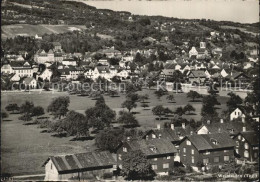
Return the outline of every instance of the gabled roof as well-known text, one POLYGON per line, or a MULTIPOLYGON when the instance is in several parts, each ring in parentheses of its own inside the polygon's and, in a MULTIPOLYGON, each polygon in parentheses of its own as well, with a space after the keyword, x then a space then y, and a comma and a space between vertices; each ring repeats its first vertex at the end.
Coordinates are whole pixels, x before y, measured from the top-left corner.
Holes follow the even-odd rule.
POLYGON ((258 146, 259 144, 259 137, 257 133, 253 131, 247 131, 243 132, 240 132, 237 136, 240 134, 243 136, 248 143, 254 146, 258 146))
POLYGON ((147 156, 158 155, 165 154, 169 154, 176 153, 177 151, 173 144, 168 140, 162 139, 153 139, 151 140, 134 140, 126 142, 127 144, 133 151, 140 150, 147 156), (156 150, 152 150, 152 148, 154 149, 156 150))
POLYGON ((67 155, 55 156, 49 157, 46 161, 43 166, 45 166, 48 162, 50 160, 52 161, 58 171, 59 174, 63 174, 75 172, 86 171, 100 168, 109 166, 116 165, 116 162, 112 155, 112 154, 107 151, 98 152, 97 151, 93 152, 82 153, 67 155))
POLYGON ((53 42, 53 44, 52 42, 53 46, 60 46, 62 45, 58 42, 53 42))
POLYGON ((219 149, 226 148, 234 147, 236 144, 234 140, 230 138, 230 136, 226 133, 215 133, 213 134, 194 135, 187 136, 186 138, 196 147, 198 151, 209 150, 219 149), (214 141, 216 141, 216 144, 214 144, 214 141))
POLYGON ((188 76, 191 77, 193 77, 198 78, 198 77, 202 78, 206 78, 206 76, 205 71, 199 70, 194 70, 196 71, 191 71, 188 76))

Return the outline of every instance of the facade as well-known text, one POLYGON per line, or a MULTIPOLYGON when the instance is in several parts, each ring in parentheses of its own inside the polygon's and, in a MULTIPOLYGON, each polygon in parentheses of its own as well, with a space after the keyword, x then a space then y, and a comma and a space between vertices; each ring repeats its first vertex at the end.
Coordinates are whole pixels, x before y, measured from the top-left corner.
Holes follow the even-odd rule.
POLYGON ((230 121, 231 121, 238 118, 244 118, 245 116, 242 111, 241 109, 237 108, 232 112, 230 114, 230 121))
POLYGON ((238 133, 233 139, 236 143, 236 147, 235 148, 236 154, 245 159, 248 161, 253 162, 253 161, 257 162, 259 159, 259 136, 253 131, 246 131, 246 128, 244 128, 244 131, 238 133))
POLYGON ((170 141, 162 139, 154 138, 155 139, 147 140, 135 140, 124 142, 118 149, 116 153, 117 153, 117 160, 119 168, 121 168, 123 154, 128 152, 131 151, 141 150, 147 158, 151 164, 152 165, 152 169, 158 174, 167 174, 170 167, 174 165, 174 157, 177 152, 176 148, 172 144, 170 141))
POLYGON ((211 165, 216 165, 220 166, 224 163, 234 159, 234 152, 235 142, 231 139, 227 133, 217 133, 215 134, 193 135, 188 136, 183 139, 180 143, 179 147, 180 151, 180 158, 181 162, 185 165, 197 166, 198 163, 202 163, 206 166, 211 165))
POLYGON ((195 47, 192 47, 190 51, 189 52, 189 57, 195 56, 196 58, 198 54, 198 52, 195 47))
POLYGON ((207 74, 206 76, 205 71, 200 70, 196 70, 194 71, 190 71, 187 76, 188 76, 190 84, 191 83, 195 83, 199 84, 204 83, 207 77, 207 74))
POLYGON ((37 82, 34 78, 30 77, 28 77, 24 79, 23 82, 24 85, 32 89, 36 89, 37 87, 37 82))
POLYGON ((106 151, 101 152, 92 152, 75 154, 69 155, 59 156, 55 156, 49 157, 43 165, 45 168, 45 181, 67 181, 71 179, 78 180, 84 179, 86 177, 92 176, 93 178, 100 177, 102 178, 105 173, 113 174, 113 171, 116 170, 116 161, 112 154, 106 151))

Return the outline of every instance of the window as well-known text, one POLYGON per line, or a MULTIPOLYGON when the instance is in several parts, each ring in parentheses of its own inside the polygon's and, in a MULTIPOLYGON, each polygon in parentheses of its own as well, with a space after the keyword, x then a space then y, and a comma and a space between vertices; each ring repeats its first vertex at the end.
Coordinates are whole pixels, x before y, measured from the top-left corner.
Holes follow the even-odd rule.
POLYGON ((209 163, 209 159, 208 158, 204 158, 206 159, 203 159, 203 164, 208 164, 209 163))
POLYGON ((164 165, 163 163, 163 167, 164 169, 169 168, 169 163, 165 163, 164 165))
POLYGON ((186 142, 187 145, 191 145, 191 143, 188 139, 186 142))
POLYGON ((192 149, 191 152, 191 154, 194 154, 194 149, 192 149))
POLYGON ((157 165, 153 164, 152 167, 153 170, 157 170, 157 165))
POLYGON ((191 157, 191 161, 194 165, 195 162, 194 161, 194 156, 191 157))
POLYGON ((186 153, 186 148, 183 148, 183 153, 186 153))
POLYGON ((254 154, 254 158, 257 158, 258 157, 258 153, 256 151, 254 154))
POLYGON ((157 158, 152 159, 155 161, 157 161, 157 158))
POLYGON ((224 153, 228 152, 228 150, 224 150, 224 153))
POLYGON ((236 146, 239 146, 239 141, 236 141, 236 146))
POLYGON ((245 140, 242 136, 242 141, 246 141, 245 140))
POLYGON ((123 151, 126 152, 127 152, 127 148, 125 147, 123 147, 123 151))
POLYGON ((210 153, 209 151, 206 151, 202 154, 207 155, 211 154, 210 153))
POLYGON ((244 157, 248 158, 249 157, 249 153, 246 149, 244 152, 244 157))
POLYGON ((122 158, 120 157, 122 157, 120 153, 118 156, 119 161, 120 160, 122 160, 122 158))
POLYGON ((171 159, 171 157, 169 156, 167 156, 166 159, 171 159))
POLYGON ((236 111, 235 114, 236 116, 236 111))
POLYGON ((156 135, 154 134, 152 134, 152 138, 156 138, 156 135))
POLYGON ((50 167, 52 170, 52 164, 51 162, 51 167, 50 167))
POLYGON ((236 153, 239 154, 239 150, 237 149, 236 148, 236 153))
POLYGON ((248 143, 245 143, 244 145, 245 149, 248 149, 249 148, 248 143))
POLYGON ((229 156, 224 156, 224 161, 229 161, 229 156))
POLYGON ((219 163, 219 159, 221 159, 217 156, 218 157, 214 157, 214 163, 219 163))

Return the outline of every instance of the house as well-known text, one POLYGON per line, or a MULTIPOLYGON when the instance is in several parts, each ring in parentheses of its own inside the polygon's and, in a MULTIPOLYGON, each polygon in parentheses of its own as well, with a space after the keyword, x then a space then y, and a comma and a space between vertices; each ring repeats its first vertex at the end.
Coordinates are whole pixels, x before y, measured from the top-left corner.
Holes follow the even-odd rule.
POLYGON ((233 112, 230 113, 230 121, 231 121, 238 118, 245 118, 245 116, 240 108, 236 108, 233 112))
POLYGON ((28 77, 23 80, 23 84, 27 87, 31 88, 32 89, 36 89, 37 87, 37 82, 35 78, 31 77, 28 77))
POLYGON ((198 52, 194 46, 193 46, 189 52, 189 57, 195 56, 196 58, 198 54, 198 52))
POLYGON ((160 74, 160 78, 165 79, 172 78, 173 76, 173 72, 174 74, 175 69, 163 69, 160 74))
POLYGON ((50 81, 52 74, 52 73, 51 69, 47 68, 38 75, 37 76, 37 80, 39 77, 43 79, 41 80, 46 80, 50 81))
POLYGON ((54 49, 55 51, 62 50, 61 45, 59 42, 54 42, 52 43, 54 47, 54 49))
POLYGON ((121 144, 121 145, 117 150, 116 152, 117 156, 117 160, 119 168, 122 168, 121 163, 122 165, 122 155, 125 153, 132 151, 141 150, 149 161, 151 165, 153 170, 158 174, 167 174, 170 168, 170 167, 174 165, 174 157, 177 152, 176 148, 172 144, 169 140, 154 138, 155 139, 147 140, 135 140, 127 141, 121 144))
POLYGON ((240 132, 243 129, 241 128, 245 125, 242 123, 246 122, 243 120, 241 123, 237 122, 236 123, 230 122, 224 122, 224 120, 222 119, 220 119, 220 122, 216 122, 212 123, 209 121, 207 121, 207 123, 201 125, 196 131, 196 132, 198 135, 203 134, 221 133, 227 133, 231 136, 233 136, 240 132))
POLYGON ((206 167, 210 165, 217 166, 223 165, 224 163, 234 159, 234 148, 236 144, 233 139, 231 139, 227 133, 213 133, 215 134, 211 134, 195 135, 197 134, 187 136, 181 140, 179 147, 180 151, 180 158, 181 162, 185 165, 197 166, 198 163, 203 163, 206 167))
POLYGON ((103 58, 99 60, 98 63, 99 64, 109 66, 110 65, 108 61, 108 59, 103 58))
POLYGON ((114 45, 113 47, 99 50, 96 52, 99 53, 103 55, 105 54, 107 58, 120 57, 122 57, 122 55, 120 51, 116 50, 115 51, 114 45))
POLYGON ((11 64, 3 64, 3 66, 1 68, 1 73, 8 74, 10 74, 14 72, 12 68, 11 64))
POLYGON ((19 74, 14 73, 10 74, 10 75, 9 79, 10 77, 10 81, 15 82, 19 82, 21 78, 17 75, 19 74))
POLYGON ((236 143, 236 147, 235 148, 236 154, 245 159, 248 161, 253 162, 253 161, 257 162, 259 159, 259 136, 253 131, 246 131, 246 129, 244 126, 243 131, 239 132, 233 139, 236 143))
POLYGON ((75 66, 77 65, 77 61, 73 59, 71 59, 67 58, 69 59, 64 59, 62 60, 62 64, 68 66, 68 65, 75 66))
POLYGON ((77 67, 69 65, 66 66, 61 69, 58 68, 58 72, 59 72, 61 76, 60 77, 64 79, 77 79, 79 74, 83 73, 83 70, 77 67))
POLYGON ((204 83, 207 77, 207 74, 206 76, 205 71, 201 70, 193 70, 189 72, 187 76, 189 80, 190 83, 197 83, 199 84, 204 83))
POLYGON ((20 61, 13 61, 8 64, 10 65, 3 65, 2 68, 2 72, 5 73, 5 72, 8 73, 15 73, 18 75, 16 76, 23 77, 27 77, 25 76, 32 77, 33 75, 33 71, 34 73, 33 69, 30 64, 26 61, 22 62, 20 61))
POLYGON ((43 165, 45 168, 45 176, 44 181, 66 181, 74 179, 75 180, 81 180, 87 177, 92 176, 95 180, 97 176, 102 178, 106 173, 113 174, 113 171, 116 170, 116 161, 112 154, 107 151, 100 152, 96 151, 94 152, 90 152, 67 155, 52 156, 47 159, 43 165))
POLYGON ((40 49, 35 53, 34 58, 35 62, 37 62, 39 64, 44 64, 44 63, 49 61, 49 59, 48 54, 42 49, 40 49))
POLYGON ((37 35, 36 33, 35 38, 35 39, 40 40, 42 40, 42 37, 37 35))
POLYGON ((246 85, 251 82, 250 81, 249 75, 248 77, 245 73, 241 72, 238 72, 232 71, 226 78, 230 83, 236 85, 237 87, 239 86, 243 86, 244 83, 246 85))

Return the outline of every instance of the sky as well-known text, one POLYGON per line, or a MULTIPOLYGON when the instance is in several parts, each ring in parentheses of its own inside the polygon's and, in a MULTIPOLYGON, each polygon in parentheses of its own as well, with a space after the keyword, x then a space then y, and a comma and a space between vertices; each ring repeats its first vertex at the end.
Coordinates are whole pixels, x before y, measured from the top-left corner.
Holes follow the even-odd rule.
POLYGON ((163 1, 155 0, 150 1, 144 0, 111 0, 113 1, 105 0, 106 1, 98 0, 79 0, 89 5, 94 6, 99 9, 110 9, 116 11, 128 11, 133 14, 142 15, 158 15, 170 17, 189 19, 202 19, 202 18, 215 20, 220 21, 231 21, 243 23, 254 23, 259 22, 259 4, 258 0, 194 0, 167 0, 163 1))

